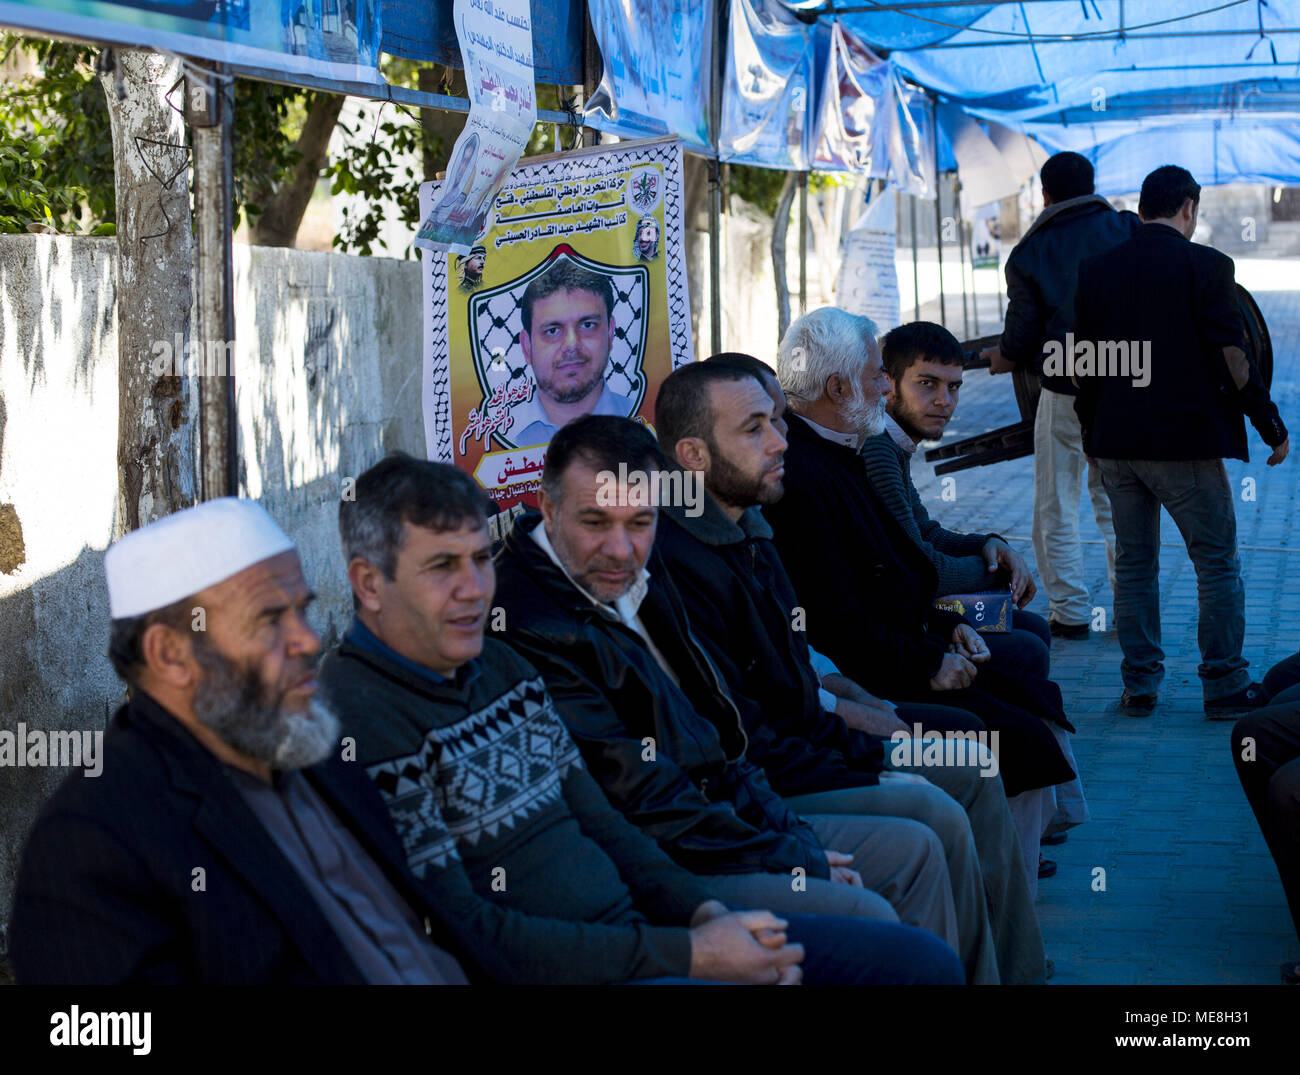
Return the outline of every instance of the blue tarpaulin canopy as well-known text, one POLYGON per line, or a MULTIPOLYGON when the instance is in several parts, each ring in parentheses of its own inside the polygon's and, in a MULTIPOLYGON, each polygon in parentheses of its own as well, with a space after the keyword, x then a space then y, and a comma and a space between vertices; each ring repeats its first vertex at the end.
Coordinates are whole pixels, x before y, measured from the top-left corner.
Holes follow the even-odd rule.
MULTIPOLYGON (((805 100, 795 100, 805 117, 818 115, 830 55, 828 30, 837 22, 891 66, 899 78, 978 119, 1033 136, 1049 151, 1074 148, 1097 164, 1099 191, 1132 191, 1151 167, 1176 160, 1205 183, 1300 181, 1300 0, 1029 0, 995 4, 922 0, 735 0, 755 10, 780 7, 789 15, 748 19, 751 53, 779 56, 792 19, 808 23, 809 40, 817 40, 814 71, 800 75, 805 100)), ((383 0, 383 49, 398 55, 460 66, 449 0, 383 0)), ((535 52, 540 82, 580 83, 585 0, 532 0, 535 52)), ((773 140, 770 119, 756 104, 748 110, 769 125, 759 137, 747 138, 728 117, 723 156, 773 167, 804 167, 815 132, 804 122, 785 122, 789 138, 773 140)), ((620 0, 625 25, 650 24, 661 8, 674 20, 694 17, 686 0, 620 0)), ((744 92, 755 101, 782 100, 769 89, 754 97, 753 62, 724 91, 724 118, 729 94, 744 92)), ((723 45, 715 61, 727 69, 733 4, 719 0, 723 45)), ((945 123, 939 123, 939 166, 951 167, 954 160, 945 123)), ((698 123, 682 134, 699 146, 698 123)), ((619 133, 616 119, 600 126, 619 133)), ((608 3, 590 9, 611 11, 608 3)))

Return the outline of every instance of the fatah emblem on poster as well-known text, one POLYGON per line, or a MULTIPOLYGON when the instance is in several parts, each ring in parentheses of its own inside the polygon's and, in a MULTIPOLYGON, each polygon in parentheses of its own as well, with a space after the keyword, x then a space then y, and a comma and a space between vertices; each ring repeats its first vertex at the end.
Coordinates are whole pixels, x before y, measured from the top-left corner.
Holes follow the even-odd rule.
MULTIPOLYGON (((670 137, 522 160, 506 181, 493 206, 492 225, 466 256, 437 251, 423 253, 425 312, 424 408, 428 456, 469 471, 502 508, 535 501, 547 445, 558 428, 579 416, 592 413, 626 416, 653 426, 653 403, 660 383, 675 367, 693 360, 683 241, 681 143, 670 137)), ((421 186, 421 212, 447 194, 451 173, 446 180, 421 186)))

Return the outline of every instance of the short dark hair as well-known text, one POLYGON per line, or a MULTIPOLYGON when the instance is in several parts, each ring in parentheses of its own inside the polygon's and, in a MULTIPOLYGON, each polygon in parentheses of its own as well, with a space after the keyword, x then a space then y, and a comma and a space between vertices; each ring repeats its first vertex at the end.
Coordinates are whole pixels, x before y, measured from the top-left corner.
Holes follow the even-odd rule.
POLYGON ((1087 158, 1075 152, 1066 151, 1055 154, 1044 163, 1040 171, 1042 190, 1056 203, 1094 193, 1094 167, 1087 158))
POLYGON ((709 357, 705 361, 710 364, 721 365, 742 370, 758 378, 760 382, 765 384, 765 378, 771 378, 777 380, 776 370, 770 365, 747 353, 733 352, 720 352, 709 357))
POLYGON ((521 313, 524 332, 531 333, 533 307, 535 303, 557 292, 572 290, 588 292, 601 298, 606 308, 607 316, 612 319, 615 299, 613 286, 609 276, 585 268, 566 258, 560 258, 527 285, 521 300, 521 313))
POLYGON ((711 385, 752 380, 763 386, 760 376, 735 362, 715 359, 710 361, 691 363, 674 370, 662 383, 655 405, 654 415, 661 448, 667 456, 672 457, 677 443, 683 438, 698 437, 711 446, 714 442, 713 431, 717 416, 710 400, 711 385))
POLYGON ((631 419, 617 416, 589 414, 578 418, 561 427, 549 442, 540 486, 549 498, 558 500, 564 472, 578 459, 598 471, 617 472, 621 463, 629 469, 648 472, 665 469, 666 461, 655 438, 645 426, 631 419))
POLYGON ((1201 188, 1187 170, 1177 165, 1165 165, 1154 170, 1144 180, 1141 188, 1138 212, 1143 221, 1165 219, 1175 216, 1188 198, 1198 204, 1201 188))
POLYGON ((916 321, 896 327, 884 336, 881 342, 881 350, 884 367, 891 379, 897 382, 910 367, 920 360, 929 360, 952 365, 964 365, 965 357, 960 343, 953 334, 940 324, 924 321, 916 321))
POLYGON ((338 523, 345 564, 359 557, 379 567, 386 579, 393 580, 405 523, 441 532, 458 529, 469 523, 486 524, 489 502, 474 478, 450 465, 421 459, 396 451, 367 470, 356 481, 352 497, 340 501, 338 523))
MULTIPOLYGON (((134 687, 145 664, 141 643, 146 630, 155 623, 161 623, 178 630, 186 626, 190 619, 194 605, 194 597, 192 595, 163 608, 151 611, 139 616, 118 618, 110 621, 109 637, 107 655, 117 675, 129 686, 134 687)), ((196 645, 205 644, 205 638, 195 632, 196 645)))

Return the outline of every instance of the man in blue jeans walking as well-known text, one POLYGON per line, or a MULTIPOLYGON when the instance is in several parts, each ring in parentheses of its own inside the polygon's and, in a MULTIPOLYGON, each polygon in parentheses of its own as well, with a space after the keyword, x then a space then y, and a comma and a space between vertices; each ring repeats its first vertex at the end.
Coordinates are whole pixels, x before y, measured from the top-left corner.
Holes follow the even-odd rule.
POLYGON ((1097 461, 1112 506, 1116 540, 1115 622, 1124 654, 1122 710, 1136 717, 1152 713, 1164 673, 1160 634, 1158 566, 1160 510, 1163 505, 1178 526, 1197 572, 1202 686, 1206 717, 1229 718, 1267 703, 1267 692, 1250 678, 1242 653, 1245 619, 1233 497, 1222 458, 1248 459, 1244 414, 1272 450, 1267 465, 1281 464, 1289 449, 1289 437, 1258 371, 1246 354, 1231 257, 1189 240, 1197 223, 1200 187, 1186 170, 1170 164, 1154 170, 1144 181, 1138 208, 1143 224, 1128 241, 1081 263, 1075 302, 1077 336, 1049 358, 1080 386, 1076 407, 1083 429, 1085 453, 1097 461))

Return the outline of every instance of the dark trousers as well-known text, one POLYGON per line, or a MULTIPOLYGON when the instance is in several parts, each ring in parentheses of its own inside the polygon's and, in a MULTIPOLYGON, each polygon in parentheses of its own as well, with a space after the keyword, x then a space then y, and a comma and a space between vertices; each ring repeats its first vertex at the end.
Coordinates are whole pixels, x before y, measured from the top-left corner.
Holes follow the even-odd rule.
MULTIPOLYGON (((965 974, 957 954, 944 941, 928 931, 910 926, 842 916, 789 914, 782 916, 788 924, 787 939, 804 946, 803 983, 809 985, 964 985, 965 974)), ((707 985, 728 984, 683 978, 655 978, 626 983, 636 985, 707 985)))
POLYGON ((1013 609, 1010 631, 1002 633, 988 632, 980 635, 988 646, 993 664, 1002 672, 1018 680, 1033 679, 1046 680, 1050 674, 1050 650, 1051 640, 1050 627, 1046 620, 1036 614, 1013 609))
POLYGON ((1179 528, 1197 575, 1199 612, 1198 641, 1202 659, 1199 669, 1204 701, 1214 701, 1245 689, 1251 681, 1242 652, 1245 629, 1244 592, 1238 556, 1233 494, 1222 460, 1165 461, 1098 459, 1098 463, 1112 508, 1116 543, 1115 580, 1115 623, 1124 657, 1120 670, 1125 687, 1134 694, 1157 695, 1164 675, 1160 622, 1159 565, 1160 512, 1163 505, 1179 528))
POLYGON ((1269 705, 1241 718, 1234 727, 1232 737, 1234 762, 1241 783, 1279 872, 1297 934, 1300 939, 1300 686, 1291 686, 1269 705))

